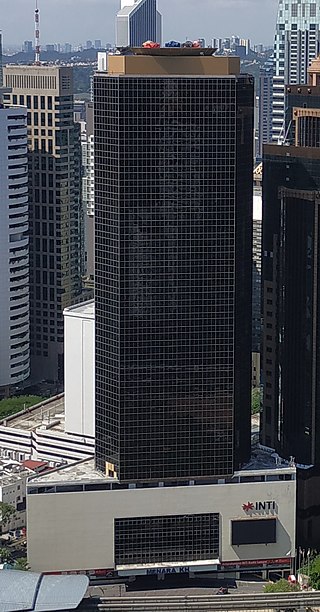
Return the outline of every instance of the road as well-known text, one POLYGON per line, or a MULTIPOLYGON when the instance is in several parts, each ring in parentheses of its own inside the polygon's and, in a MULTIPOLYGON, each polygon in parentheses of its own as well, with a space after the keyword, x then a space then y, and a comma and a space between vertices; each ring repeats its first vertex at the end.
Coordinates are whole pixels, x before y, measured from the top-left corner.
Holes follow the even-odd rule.
POLYGON ((244 595, 258 593, 262 593, 265 582, 261 581, 251 581, 219 580, 212 578, 190 579, 178 579, 173 576, 167 576, 164 581, 159 581, 150 577, 146 578, 144 577, 138 578, 135 582, 128 584, 126 588, 124 583, 120 584, 89 586, 89 595, 95 597, 134 597, 145 597, 188 596, 211 595, 215 594, 220 586, 228 586, 230 593, 244 595))

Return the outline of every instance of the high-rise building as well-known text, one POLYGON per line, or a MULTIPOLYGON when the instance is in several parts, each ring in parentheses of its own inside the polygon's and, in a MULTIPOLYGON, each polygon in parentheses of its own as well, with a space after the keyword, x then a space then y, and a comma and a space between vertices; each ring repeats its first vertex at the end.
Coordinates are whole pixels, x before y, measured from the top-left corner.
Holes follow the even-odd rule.
POLYGON ((136 47, 140 47, 145 41, 150 40, 161 43, 162 35, 162 16, 157 9, 157 0, 121 0, 121 6, 120 10, 117 14, 116 21, 116 47, 125 47, 129 46, 136 47))
POLYGON ((317 59, 310 68, 310 82, 306 85, 291 85, 287 87, 286 104, 287 111, 286 146, 269 145, 265 147, 263 180, 264 188, 263 253, 263 313, 264 325, 263 348, 263 377, 264 389, 262 423, 262 442, 286 457, 293 456, 299 465, 298 476, 298 543, 305 547, 318 547, 320 543, 319 503, 320 447, 320 429, 319 408, 320 386, 319 347, 319 292, 320 232, 319 219, 320 165, 320 63, 317 59))
POLYGON ((32 41, 24 41, 23 46, 23 52, 26 53, 32 53, 33 49, 33 45, 32 41))
POLYGON ((31 374, 34 381, 45 379, 60 382, 63 378, 63 309, 79 300, 82 291, 81 276, 83 269, 83 224, 81 198, 81 156, 80 127, 73 122, 73 86, 72 69, 68 67, 31 66, 7 66, 4 70, 5 86, 12 90, 3 96, 7 105, 25 105, 27 109, 29 156, 29 211, 30 233, 30 292, 31 374))
POLYGON ((144 55, 109 56, 109 73, 98 73, 95 79, 95 289, 96 311, 96 466, 110 474, 116 473, 121 481, 174 480, 229 475, 250 456, 251 302, 253 88, 253 78, 240 74, 239 58, 203 56, 203 50, 182 51, 161 49, 162 56, 144 55))
POLYGON ((273 109, 273 68, 261 69, 259 80, 259 108, 258 131, 258 139, 257 150, 256 152, 258 160, 262 160, 263 150, 263 145, 272 142, 272 131, 273 109))
POLYGON ((102 47, 101 39, 97 39, 94 41, 94 45, 95 49, 101 49, 102 47))
POLYGON ((253 210, 253 249, 252 272, 252 364, 252 387, 260 387, 260 361, 261 339, 261 275, 262 270, 261 257, 262 235, 262 162, 255 168, 254 175, 253 210))
POLYGON ((0 395, 9 395, 11 390, 28 378, 30 374, 29 302, 29 250, 28 189, 27 128, 27 116, 26 109, 21 107, 11 108, 0 107, 0 205, 1 213, 0 236, 0 308, 1 312, 0 323, 0 395))
POLYGON ((318 54, 320 41, 320 1, 315 1, 279 0, 274 49, 273 123, 273 141, 282 141, 285 135, 284 131, 285 107, 285 84, 306 84, 308 80, 308 68, 311 62, 318 54))
POLYGON ((94 211, 95 193, 94 184, 95 180, 94 173, 94 145, 93 122, 93 103, 90 102, 86 104, 86 120, 81 123, 81 137, 82 159, 82 197, 85 220, 84 222, 85 236, 85 242, 86 262, 85 271, 87 276, 93 278, 94 272, 94 211))
POLYGON ((318 82, 316 86, 306 85, 291 86, 287 88, 286 104, 291 118, 287 131, 288 138, 286 147, 265 146, 263 179, 264 189, 263 262, 263 310, 264 328, 263 351, 264 391, 262 435, 264 444, 275 448, 284 456, 295 456, 299 463, 307 465, 320 464, 318 412, 318 351, 317 346, 318 314, 318 292, 317 271, 319 258, 317 217, 318 211, 318 191, 320 187, 320 143, 319 139, 320 111, 320 88, 318 82))
MULTIPOLYGON (((90 571, 90 575, 117 577, 206 573, 245 571, 290 570, 295 552, 295 521, 296 469, 267 450, 258 451, 240 471, 232 472, 250 454, 250 397, 253 87, 252 77, 240 74, 239 58, 207 56, 204 49, 156 50, 157 55, 110 56, 108 70, 95 76, 96 270, 96 337, 97 377, 96 436, 98 468, 89 460, 28 482, 28 560, 33 571, 90 571), (87 530, 88 516, 95 528, 87 530)), ((91 321, 75 308, 70 340, 76 350, 87 346, 76 380, 69 381, 81 409, 73 412, 71 428, 78 430, 90 413, 86 398, 87 362, 91 357, 91 321)))

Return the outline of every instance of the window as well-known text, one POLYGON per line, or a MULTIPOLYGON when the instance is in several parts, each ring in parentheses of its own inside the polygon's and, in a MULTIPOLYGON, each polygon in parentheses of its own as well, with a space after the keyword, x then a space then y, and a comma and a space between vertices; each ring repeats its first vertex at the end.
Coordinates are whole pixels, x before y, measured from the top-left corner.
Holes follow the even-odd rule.
POLYGON ((196 514, 192 515, 141 517, 128 519, 115 519, 115 559, 117 564, 158 563, 174 561, 215 559, 219 554, 219 514, 196 514))

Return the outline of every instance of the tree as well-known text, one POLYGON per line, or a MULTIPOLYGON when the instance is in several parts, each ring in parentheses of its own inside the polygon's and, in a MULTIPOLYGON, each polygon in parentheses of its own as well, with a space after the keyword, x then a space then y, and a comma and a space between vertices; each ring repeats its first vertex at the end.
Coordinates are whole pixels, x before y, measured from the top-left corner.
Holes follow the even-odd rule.
POLYGON ((15 508, 9 504, 4 502, 0 502, 0 531, 1 533, 3 527, 4 527, 8 524, 15 513, 15 508))
POLYGON ((17 558, 14 563, 14 569, 17 570, 24 571, 28 571, 30 568, 28 564, 27 558, 23 557, 19 557, 21 558, 17 558))
POLYGON ((320 554, 312 558, 311 556, 308 566, 304 565, 301 569, 302 573, 308 575, 310 582, 310 586, 316 590, 320 590, 320 554))
POLYGON ((251 400, 251 412, 252 414, 256 414, 260 412, 260 404, 261 396, 259 387, 254 389, 252 389, 251 400))
POLYGON ((288 592, 292 592, 300 590, 300 589, 299 585, 290 583, 286 580, 284 579, 280 579, 280 580, 274 583, 270 583, 264 586, 264 592, 267 593, 275 593, 288 592))
POLYGON ((3 563, 10 563, 12 559, 12 555, 10 551, 7 548, 3 547, 1 548, 0 549, 0 562, 3 563))

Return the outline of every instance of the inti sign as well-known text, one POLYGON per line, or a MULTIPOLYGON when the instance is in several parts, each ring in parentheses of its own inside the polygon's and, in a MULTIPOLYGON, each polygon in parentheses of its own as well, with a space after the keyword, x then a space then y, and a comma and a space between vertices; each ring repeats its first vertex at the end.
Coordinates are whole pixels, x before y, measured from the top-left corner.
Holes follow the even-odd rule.
POLYGON ((272 512, 276 511, 277 507, 276 502, 273 500, 269 500, 267 501, 262 501, 248 502, 243 504, 242 506, 243 510, 247 513, 262 512, 272 512))

